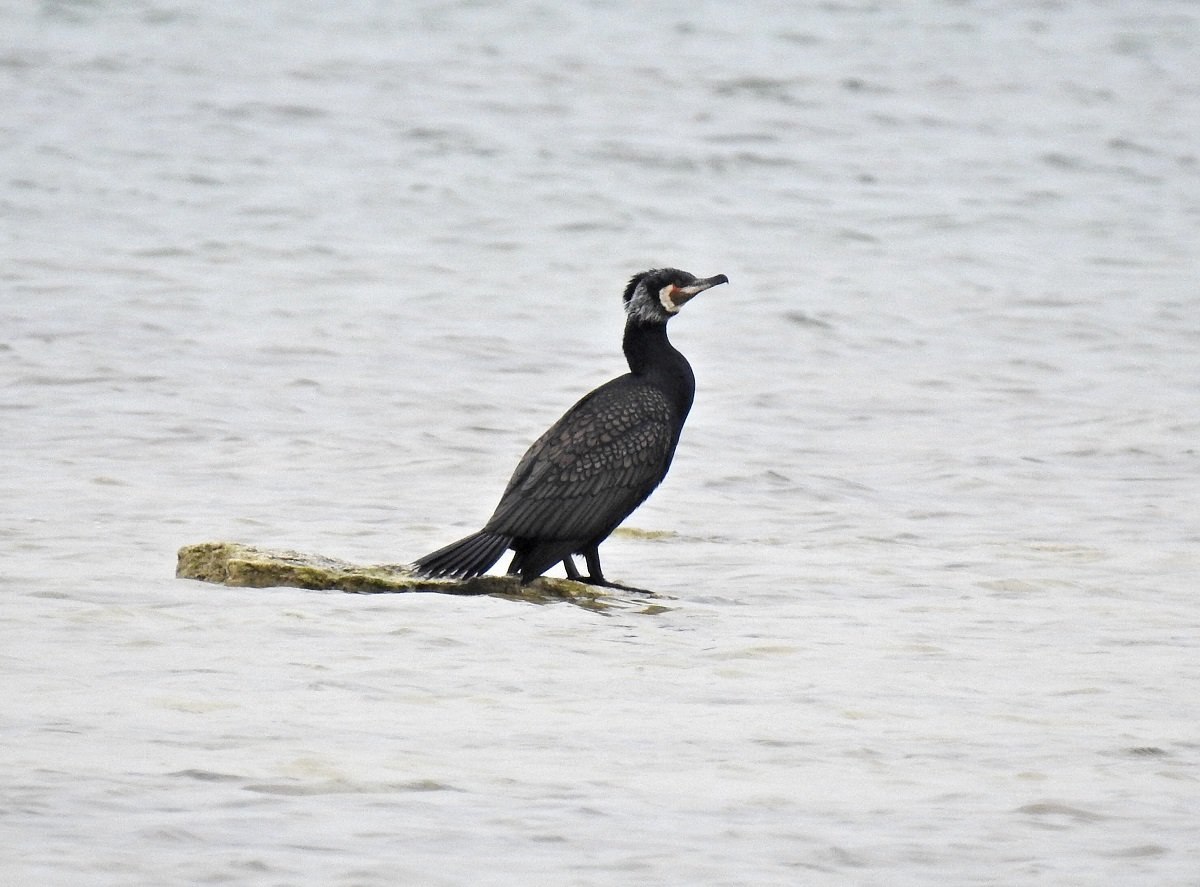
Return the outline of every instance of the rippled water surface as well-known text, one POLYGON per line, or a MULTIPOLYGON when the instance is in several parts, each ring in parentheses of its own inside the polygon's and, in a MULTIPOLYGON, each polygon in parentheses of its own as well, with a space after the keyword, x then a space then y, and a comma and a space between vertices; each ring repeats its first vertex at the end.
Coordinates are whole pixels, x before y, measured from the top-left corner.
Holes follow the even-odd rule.
POLYGON ((1200 158, 1200 13, 1192 3, 536 3, 44 3, 0 6, 0 250, 0 672, 0 881, 16 884, 1056 884, 1195 884, 1200 870, 1200 396, 1200 158), (688 304, 671 333, 696 368, 698 397, 669 480, 628 523, 651 534, 617 536, 603 548, 608 574, 672 597, 658 614, 427 595, 372 596, 222 588, 172 578, 177 547, 224 538, 369 562, 409 560, 480 526, 524 447, 582 392, 622 371, 620 292, 630 273, 664 263, 732 281, 688 304))

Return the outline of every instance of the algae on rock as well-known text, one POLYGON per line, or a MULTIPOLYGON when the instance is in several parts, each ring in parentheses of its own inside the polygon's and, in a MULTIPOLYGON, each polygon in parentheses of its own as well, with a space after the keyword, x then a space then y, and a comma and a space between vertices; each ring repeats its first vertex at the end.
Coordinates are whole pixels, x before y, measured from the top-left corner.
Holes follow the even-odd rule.
MULTIPOLYGON (((665 608, 642 600, 619 596, 608 589, 560 578, 540 577, 528 585, 521 585, 517 577, 486 575, 467 580, 439 579, 420 576, 403 565, 359 565, 328 557, 285 550, 268 550, 232 542, 209 542, 183 546, 178 553, 176 576, 228 586, 260 588, 282 586, 316 590, 337 590, 353 593, 431 592, 460 595, 489 595, 535 603, 568 602, 592 610, 639 607, 646 613, 662 612, 665 608)), ((658 595, 644 595, 652 600, 658 595)))

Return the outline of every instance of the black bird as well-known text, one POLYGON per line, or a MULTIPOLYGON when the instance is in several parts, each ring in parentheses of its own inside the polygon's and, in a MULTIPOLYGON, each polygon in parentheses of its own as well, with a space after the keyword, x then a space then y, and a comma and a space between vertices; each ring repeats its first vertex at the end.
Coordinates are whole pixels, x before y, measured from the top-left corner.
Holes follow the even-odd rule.
POLYGON ((516 468, 495 511, 482 530, 415 561, 416 572, 433 577, 471 578, 486 572, 508 548, 516 552, 508 571, 527 583, 561 561, 570 579, 610 586, 601 569, 597 547, 657 487, 667 473, 694 396, 694 377, 687 359, 669 343, 665 326, 683 304, 704 290, 729 281, 724 274, 702 280, 675 268, 649 270, 631 278, 624 293, 626 320, 623 347, 630 371, 585 395, 529 448, 516 468), (571 556, 584 556, 589 575, 581 577, 571 556))

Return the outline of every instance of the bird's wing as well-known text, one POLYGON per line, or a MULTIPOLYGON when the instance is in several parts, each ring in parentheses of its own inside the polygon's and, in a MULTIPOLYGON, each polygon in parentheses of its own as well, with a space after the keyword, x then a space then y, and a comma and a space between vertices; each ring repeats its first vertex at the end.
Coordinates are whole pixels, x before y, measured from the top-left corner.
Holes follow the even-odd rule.
POLYGON ((588 541, 614 528, 653 491, 666 473, 676 442, 676 420, 664 394, 626 375, 593 391, 574 406, 531 446, 517 467, 487 529, 520 538, 555 539, 588 541))

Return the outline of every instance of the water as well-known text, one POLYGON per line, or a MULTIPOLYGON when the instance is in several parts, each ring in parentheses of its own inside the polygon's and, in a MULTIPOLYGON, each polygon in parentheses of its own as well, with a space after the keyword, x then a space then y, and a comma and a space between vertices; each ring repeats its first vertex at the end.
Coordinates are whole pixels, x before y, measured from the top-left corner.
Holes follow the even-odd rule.
POLYGON ((474 884, 1197 884, 1200 877, 1200 619, 1195 602, 1200 524, 1198 259, 1200 15, 1191 3, 870 4, 516 3, 107 4, 63 1, 0 8, 3 155, 0 374, 2 658, 0 877, 5 883, 474 884), (603 548, 608 574, 675 598, 658 616, 436 596, 363 596, 211 587, 172 578, 176 547, 213 538, 295 548, 369 562, 408 560, 479 526, 524 447, 577 396, 621 370, 619 292, 630 273, 662 263, 732 280, 688 305, 671 332, 696 369, 699 397, 669 480, 629 524, 670 538, 614 538, 603 548))

